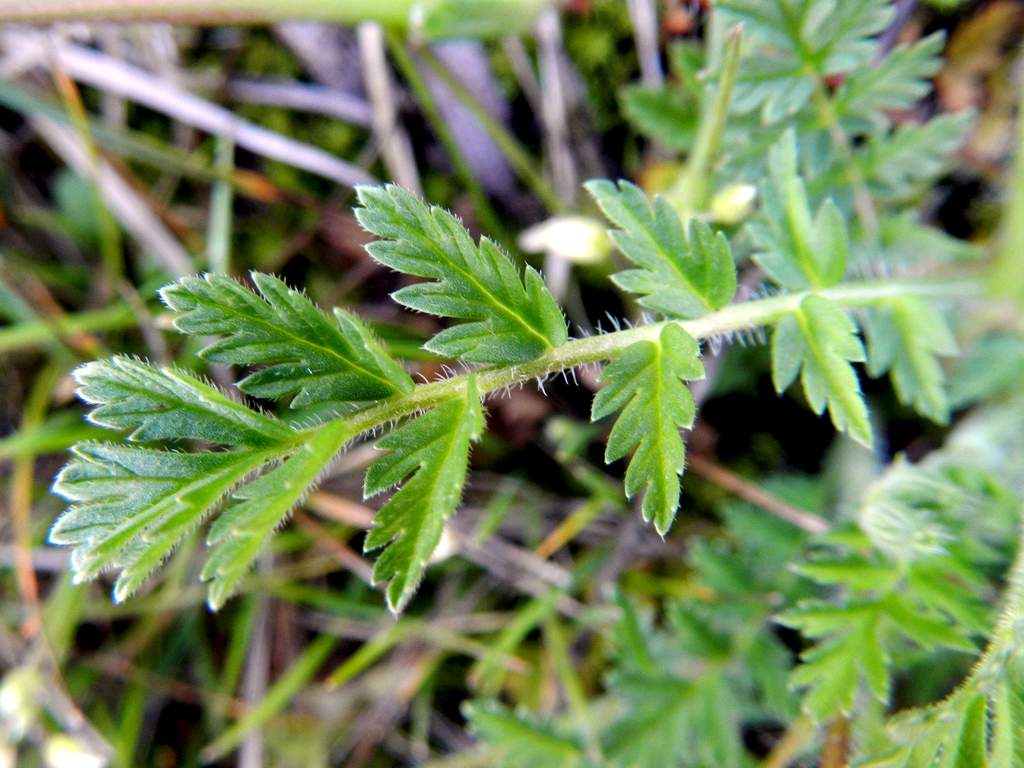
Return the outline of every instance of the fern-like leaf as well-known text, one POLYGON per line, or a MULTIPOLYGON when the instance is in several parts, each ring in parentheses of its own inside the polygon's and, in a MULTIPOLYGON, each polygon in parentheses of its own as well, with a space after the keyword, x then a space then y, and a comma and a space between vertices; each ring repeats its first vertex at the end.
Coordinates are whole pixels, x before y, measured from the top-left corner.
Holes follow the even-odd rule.
POLYGON ((292 429, 277 419, 257 412, 230 399, 215 388, 180 370, 154 367, 133 358, 119 356, 109 360, 89 362, 75 369, 73 377, 79 385, 78 394, 83 401, 96 406, 87 417, 92 423, 112 429, 132 430, 127 439, 135 441, 198 439, 221 445, 268 446, 287 440, 292 434, 292 429))
POLYGON ((662 331, 657 341, 639 341, 626 348, 604 371, 601 378, 603 386, 594 398, 591 417, 595 421, 621 410, 608 438, 605 458, 607 462, 615 461, 633 452, 625 477, 625 491, 630 497, 643 490, 642 513, 647 522, 653 521, 658 532, 664 535, 670 527, 678 508, 680 488, 679 478, 685 465, 685 447, 679 429, 691 427, 695 416, 695 401, 683 381, 703 378, 704 370, 699 358, 697 342, 677 325, 669 324, 662 331))
POLYGON ((876 198, 884 201, 895 202, 907 199, 935 180, 946 168, 954 151, 962 144, 973 121, 973 113, 966 111, 939 116, 923 124, 903 124, 890 133, 877 133, 872 135, 857 156, 856 161, 859 171, 876 198))
POLYGON ((868 65, 878 47, 873 35, 885 28, 893 12, 887 3, 876 0, 849 0, 842 2, 830 0, 723 0, 716 7, 727 19, 726 23, 743 23, 746 34, 757 41, 758 45, 741 70, 734 99, 734 108, 742 112, 760 108, 762 122, 771 124, 800 112, 810 100, 817 85, 815 79, 857 70, 868 65))
POLYGON ((407 307, 432 314, 468 321, 445 329, 428 341, 425 348, 438 354, 477 363, 514 363, 533 359, 568 340, 565 319, 539 273, 528 265, 522 275, 508 256, 486 237, 475 244, 467 230, 453 215, 435 206, 430 206, 400 187, 390 185, 382 187, 361 187, 356 190, 362 207, 355 210, 361 226, 382 239, 366 247, 373 259, 400 272, 429 280, 397 290, 391 297, 407 307))
POLYGON ((208 603, 213 610, 218 610, 236 590, 241 580, 274 531, 280 527, 292 510, 311 489, 339 446, 351 436, 344 422, 335 421, 322 427, 277 467, 242 487, 234 493, 232 501, 211 525, 207 540, 211 550, 201 573, 202 580, 209 580, 208 603))
POLYGON ((162 289, 160 294, 166 305, 176 312, 175 327, 186 334, 222 336, 203 350, 202 356, 213 362, 250 366, 266 366, 239 381, 240 390, 256 397, 275 399, 294 395, 291 406, 299 407, 332 401, 371 401, 411 391, 413 384, 407 373, 391 358, 356 317, 336 307, 331 318, 322 313, 308 298, 271 275, 254 272, 249 276, 259 292, 254 293, 229 277, 211 274, 184 278, 162 289))
POLYGON ((848 240, 844 218, 832 201, 825 201, 813 216, 803 181, 798 174, 795 132, 788 130, 777 144, 772 147, 769 156, 769 183, 763 192, 763 212, 761 218, 747 226, 757 250, 754 259, 775 282, 786 288, 797 290, 828 287, 838 283, 844 275, 847 261, 848 240))
POLYGON ((640 188, 626 181, 619 181, 617 185, 607 180, 593 180, 585 185, 608 219, 619 228, 610 233, 618 249, 639 268, 616 273, 613 279, 621 288, 641 296, 639 303, 643 306, 672 317, 687 318, 698 317, 731 303, 736 290, 736 272, 731 250, 723 233, 713 233, 707 223, 692 221, 687 232, 676 212, 663 197, 656 197, 652 203, 640 188))
POLYGON ((929 78, 941 68, 940 56, 946 36, 940 31, 911 44, 894 48, 878 65, 859 68, 850 73, 837 91, 834 107, 847 129, 854 133, 887 128, 890 122, 887 112, 909 109, 928 93, 930 87, 929 78))
POLYGON ((955 354, 957 350, 956 342, 944 319, 934 307, 915 297, 907 296, 895 299, 870 311, 866 327, 868 346, 868 371, 874 378, 889 372, 899 401, 911 406, 923 415, 940 423, 947 423, 949 415, 948 401, 944 388, 944 375, 937 356, 955 354))
POLYGON ((53 490, 73 503, 51 528, 50 539, 55 544, 73 546, 72 566, 77 582, 90 580, 106 568, 121 569, 114 590, 114 599, 119 602, 135 591, 188 531, 200 523, 206 513, 248 475, 273 458, 273 450, 241 449, 193 454, 103 443, 79 443, 73 450, 74 458, 57 476, 53 490))
POLYGON ((872 438, 866 405, 860 390, 859 381, 851 363, 865 361, 864 349, 856 333, 856 326, 843 310, 832 302, 817 295, 811 295, 804 298, 797 310, 785 316, 776 326, 772 340, 772 377, 777 392, 781 393, 800 375, 806 397, 813 410, 820 415, 827 407, 836 429, 847 432, 859 442, 870 447, 872 438))
POLYGON ((373 575, 375 581, 388 581, 387 598, 391 611, 400 612, 417 589, 426 565, 440 541, 445 521, 454 511, 459 501, 465 480, 470 443, 479 437, 484 425, 483 414, 474 380, 470 378, 465 392, 404 425, 378 441, 377 447, 388 452, 369 467, 365 479, 365 494, 369 497, 403 483, 375 516, 375 526, 367 535, 364 548, 367 552, 384 547, 375 564, 373 575))

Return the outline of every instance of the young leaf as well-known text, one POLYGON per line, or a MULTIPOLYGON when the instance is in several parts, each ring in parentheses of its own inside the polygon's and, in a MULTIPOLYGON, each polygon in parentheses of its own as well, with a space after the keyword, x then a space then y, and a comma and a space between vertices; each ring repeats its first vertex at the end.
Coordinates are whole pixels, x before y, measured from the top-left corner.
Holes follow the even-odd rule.
POLYGON ((763 191, 763 211, 760 219, 749 224, 748 230, 756 248, 755 260, 773 280, 783 287, 796 290, 827 287, 838 283, 846 271, 848 241, 845 223, 837 207, 826 199, 813 218, 803 181, 798 174, 795 134, 790 128, 769 152, 769 183, 763 191))
POLYGON ((291 456, 275 468, 236 491, 231 502, 218 517, 210 528, 206 543, 212 548, 201 574, 201 579, 210 581, 208 603, 211 609, 218 610, 235 591, 239 583, 274 531, 279 527, 301 498, 310 491, 317 478, 350 435, 343 421, 333 421, 319 429, 291 456))
POLYGON ((617 185, 605 180, 593 180, 585 185, 608 219, 619 228, 610 233, 621 252, 639 268, 617 273, 612 279, 624 290, 641 295, 639 302, 642 306, 672 317, 689 318, 701 316, 731 303, 736 290, 736 272, 731 250, 723 233, 714 234, 707 224, 694 220, 686 233, 677 213, 664 198, 656 197, 652 204, 640 188, 626 181, 619 181, 617 185))
POLYGON ((671 525, 678 507, 680 488, 679 478, 685 465, 685 447, 679 429, 692 427, 695 415, 695 401, 683 381, 703 378, 704 370, 700 360, 696 341, 676 324, 668 324, 657 341, 639 341, 626 348, 604 371, 601 377, 603 386, 594 398, 591 417, 595 421, 621 410, 609 436, 605 456, 607 463, 617 460, 634 451, 625 476, 625 490, 629 498, 643 490, 642 513, 646 521, 653 521, 658 532, 664 535, 671 525))
POLYGON ((864 360, 864 349, 856 333, 856 326, 843 310, 830 301, 819 296, 811 295, 803 299, 798 309, 782 318, 776 326, 772 340, 772 377, 777 392, 781 393, 800 375, 806 397, 815 413, 822 414, 827 406, 834 425, 866 446, 870 446, 872 441, 871 429, 856 373, 850 363, 864 360))
POLYGON ((475 363, 512 363, 530 360, 567 341, 567 329, 564 317, 538 272, 528 266, 522 275, 507 255, 486 237, 475 244, 466 228, 451 214, 435 206, 429 206, 408 191, 394 185, 357 188, 360 205, 355 214, 363 228, 382 239, 366 247, 373 259, 395 270, 430 280, 395 291, 392 298, 411 309, 466 321, 441 331, 424 345, 429 351, 475 363))
POLYGON ((932 183, 946 168, 953 152, 962 144, 973 121, 973 113, 969 111, 941 115, 923 124, 904 123, 890 133, 877 133, 872 135, 856 159, 861 174, 876 197, 884 201, 900 201, 917 193, 924 185, 932 183))
POLYGON ((122 570, 114 587, 114 599, 119 602, 135 591, 191 528, 247 475, 274 458, 273 450, 241 449, 191 454, 104 443, 81 443, 73 448, 74 459, 58 474, 52 490, 73 503, 58 519, 50 531, 51 543, 73 546, 72 567, 77 582, 90 580, 107 567, 122 570))
POLYGON ((868 371, 871 376, 877 377, 889 372, 899 401, 912 406, 923 415, 941 423, 948 422, 949 408, 944 386, 944 375, 936 356, 956 354, 956 342, 944 319, 934 307, 915 297, 905 295, 869 311, 866 327, 868 346, 868 371))
POLYGON ((174 327, 187 334, 223 336, 205 348, 201 355, 210 361, 244 366, 266 365, 238 382, 239 389, 256 397, 275 399, 293 395, 292 408, 332 401, 371 401, 411 391, 414 385, 406 372, 391 358, 356 317, 336 307, 333 319, 322 313, 307 297, 271 275, 253 272, 249 276, 259 292, 258 295, 227 276, 210 274, 180 279, 159 291, 164 303, 177 313, 174 327))
POLYGON ((885 113, 910 109, 927 94, 930 88, 929 79, 942 67, 940 55, 945 41, 945 33, 937 32, 910 45, 899 46, 887 54, 885 58, 875 66, 858 68, 849 74, 837 91, 833 108, 838 113, 849 130, 857 132, 872 129, 883 129, 889 127, 890 119, 885 113))
POLYGON ((762 122, 771 124, 797 113, 805 107, 814 93, 815 79, 866 68, 877 49, 877 42, 871 37, 886 27, 893 12, 888 3, 871 0, 852 0, 845 2, 830 0, 805 0, 795 3, 788 0, 722 0, 716 7, 716 11, 722 12, 727 25, 742 23, 745 30, 758 44, 741 69, 734 99, 736 111, 749 111, 760 107, 762 122))
POLYGON ((470 378, 465 392, 404 425, 378 441, 377 447, 388 452, 369 467, 365 479, 365 496, 370 497, 401 483, 401 487, 375 515, 375 526, 367 535, 364 546, 366 552, 384 547, 375 564, 373 577, 376 582, 388 581, 387 598, 392 611, 399 613, 416 591, 424 569, 440 540, 445 521, 454 511, 459 501, 465 480, 470 443, 478 438, 485 424, 474 379, 470 378))
POLYGON ((200 439, 221 445, 269 446, 288 440, 293 434, 292 429, 277 419, 254 411, 230 399, 213 387, 179 370, 154 367, 132 358, 118 356, 106 361, 89 362, 76 369, 72 375, 79 385, 78 394, 83 401, 96 406, 87 417, 92 423, 113 429, 132 429, 129 440, 140 441, 179 439, 200 439))

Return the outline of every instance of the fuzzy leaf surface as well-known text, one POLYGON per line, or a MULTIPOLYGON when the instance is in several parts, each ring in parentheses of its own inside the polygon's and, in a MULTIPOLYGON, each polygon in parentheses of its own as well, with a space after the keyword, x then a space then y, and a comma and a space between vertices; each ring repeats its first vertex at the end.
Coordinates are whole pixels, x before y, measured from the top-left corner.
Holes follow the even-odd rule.
POLYGON ((291 428, 277 419, 255 411, 227 397, 214 387, 180 370, 155 367, 133 358, 118 356, 108 360, 89 362, 77 368, 72 375, 80 387, 76 391, 82 400, 95 406, 87 417, 92 423, 112 429, 132 430, 127 439, 140 442, 157 440, 200 439, 225 446, 270 446, 287 440, 294 434, 291 428))
POLYGON ((483 237, 477 245, 459 219, 441 208, 428 205, 411 193, 394 185, 357 188, 360 205, 355 214, 365 230, 383 239, 369 244, 366 249, 377 262, 403 273, 429 281, 401 288, 391 295, 397 302, 414 310, 466 321, 443 330, 426 343, 425 348, 440 355, 476 363, 504 364, 528 361, 567 341, 568 332, 563 314, 537 271, 528 266, 521 274, 510 258, 492 241, 483 237))
POLYGON ((848 235, 842 214, 831 201, 826 200, 813 215, 803 181, 798 173, 795 132, 788 130, 769 153, 769 182, 763 192, 763 208, 761 217, 747 226, 757 251, 753 258, 775 282, 786 288, 794 290, 829 287, 839 282, 845 274, 848 250, 848 235))
POLYGON ((237 589, 240 582, 273 533, 280 527, 297 504, 314 486, 318 477, 350 435, 343 421, 334 421, 322 427, 299 447, 294 453, 273 469, 237 490, 231 501, 210 527, 207 542, 211 549, 201 574, 201 579, 209 581, 208 603, 211 609, 218 610, 237 589))
POLYGON ((321 312, 304 294, 291 288, 275 276, 254 272, 249 276, 259 293, 255 293, 227 276, 210 274, 183 278, 159 291, 164 302, 177 313, 174 326, 184 333, 223 337, 203 349, 202 356, 212 362, 263 367, 237 382, 240 389, 252 396, 271 399, 293 396, 292 408, 332 401, 355 402, 376 400, 411 391, 413 384, 408 374, 385 352, 367 328, 352 314, 336 308, 332 317, 321 312))
POLYGON ((424 569, 440 540, 445 522, 458 505, 465 481, 470 444, 479 437, 484 425, 483 414, 475 384, 471 377, 465 392, 410 421, 378 441, 377 448, 388 452, 370 466, 365 477, 365 496, 371 497, 401 483, 401 486, 377 513, 364 545, 365 552, 383 548, 375 563, 373 577, 377 582, 388 581, 387 598, 391 611, 400 612, 415 592, 422 577, 424 569))
POLYGON ((193 454, 106 443, 81 443, 73 448, 73 458, 57 476, 52 490, 73 504, 56 521, 50 532, 51 543, 72 546, 72 569, 78 582, 94 578, 105 568, 121 570, 114 588, 114 600, 122 601, 138 588, 188 531, 198 525, 210 510, 244 478, 274 457, 274 450, 241 449, 193 454))
POLYGON ((781 393, 800 375, 805 395, 813 410, 820 415, 827 407, 836 429, 847 432, 859 442, 870 447, 872 437, 868 414, 857 376, 851 363, 864 361, 865 355, 855 324, 839 306, 815 294, 803 299, 798 309, 782 318, 777 325, 772 336, 772 377, 777 392, 781 393))
POLYGON ((621 410, 608 438, 605 460, 610 463, 633 452, 625 477, 625 489, 628 497, 643 492, 642 513, 647 522, 653 521, 658 532, 663 535, 670 527, 678 508, 680 488, 679 479, 685 464, 685 447, 679 429, 692 427, 695 416, 695 402, 684 381, 703 378, 704 370, 699 358, 697 342, 676 324, 665 325, 657 342, 641 341, 630 345, 605 369, 601 377, 602 387, 594 398, 591 416, 595 421, 621 410))
POLYGON ((942 315, 931 305, 915 297, 905 296, 891 301, 869 312, 866 326, 868 355, 867 367, 870 376, 877 377, 889 372, 899 401, 913 407, 921 414, 939 423, 947 423, 949 416, 949 407, 944 385, 944 374, 937 356, 955 354, 957 350, 956 342, 942 315))
POLYGON ((736 290, 736 272, 731 249, 723 233, 715 233, 704 222, 692 221, 687 232, 676 212, 663 197, 656 197, 652 203, 640 188, 628 181, 619 181, 617 185, 607 180, 593 180, 585 185, 608 219, 619 228, 610 233, 619 250, 639 268, 617 273, 612 279, 623 289, 641 296, 639 303, 643 306, 672 317, 693 318, 721 308, 731 302, 736 290))

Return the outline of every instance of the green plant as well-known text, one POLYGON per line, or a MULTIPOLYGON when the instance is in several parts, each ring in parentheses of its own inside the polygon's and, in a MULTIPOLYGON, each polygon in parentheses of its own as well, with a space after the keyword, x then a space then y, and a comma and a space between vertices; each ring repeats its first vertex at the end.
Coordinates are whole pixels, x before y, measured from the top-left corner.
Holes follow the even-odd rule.
MULTIPOLYGON (((712 14, 704 52, 688 46, 674 55, 675 80, 659 91, 632 89, 623 98, 640 131, 688 154, 686 166, 654 197, 627 181, 591 180, 585 188, 612 227, 610 236, 628 266, 610 279, 636 307, 637 324, 576 339, 540 273, 485 237, 476 240, 455 216, 396 186, 360 187, 356 217, 375 240, 366 247, 373 260, 415 280, 391 294, 398 305, 450 321, 422 347, 449 366, 444 377, 415 385, 399 357, 355 315, 337 308, 328 314, 276 277, 253 271, 249 286, 222 274, 180 278, 159 291, 177 329, 201 345, 200 359, 244 371, 233 394, 187 371, 120 356, 79 366, 74 375, 94 425, 126 432, 126 442, 79 442, 53 489, 72 503, 51 529, 50 541, 71 547, 76 581, 116 570, 114 597, 120 602, 139 589, 182 540, 214 514, 202 576, 215 610, 240 588, 261 551, 346 447, 384 431, 363 482, 366 499, 393 491, 375 515, 363 549, 377 553, 373 573, 395 615, 408 608, 464 492, 471 453, 485 433, 487 399, 519 385, 603 363, 590 420, 608 427, 604 462, 625 460, 624 493, 663 537, 678 517, 686 451, 681 431, 692 427, 699 410, 687 382, 703 379, 710 344, 756 329, 770 331, 770 378, 780 396, 798 380, 805 403, 862 448, 876 448, 877 413, 862 391, 857 364, 872 378, 889 376, 897 401, 939 425, 949 424, 952 407, 991 400, 950 432, 943 447, 913 465, 900 457, 866 488, 854 510, 817 521, 824 533, 799 530, 741 503, 726 508, 723 532, 693 537, 686 556, 691 594, 668 599, 660 617, 623 591, 615 599, 610 670, 596 702, 586 702, 567 656, 554 596, 539 598, 505 637, 511 647, 540 625, 570 707, 548 719, 515 711, 487 696, 466 705, 463 713, 497 764, 543 766, 751 766, 743 729, 766 721, 788 729, 773 766, 805 751, 821 733, 855 734, 851 760, 870 766, 1014 766, 1024 759, 1021 665, 1024 559, 1015 549, 1024 492, 1014 460, 1024 455, 1024 401, 1003 393, 1020 382, 1020 362, 981 382, 959 373, 948 398, 945 370, 958 347, 950 306, 963 316, 992 291, 985 255, 922 221, 916 211, 970 125, 970 114, 897 124, 891 115, 920 101, 937 67, 943 39, 936 35, 883 54, 877 37, 891 19, 892 7, 877 0, 723 0, 712 14), (760 206, 747 221, 714 220, 714 196, 726 189, 757 183, 760 206), (894 677, 908 671, 926 682, 893 714, 894 677), (761 293, 740 294, 738 271, 767 282, 761 293), (991 609, 1003 581, 1002 609, 991 609)), ((820 484, 784 476, 766 484, 776 496, 804 506, 824 507, 820 484)), ((1004 247, 998 266, 1004 274, 1022 263, 1004 247)), ((1019 334, 1009 332, 999 342, 1019 346, 1019 334)))

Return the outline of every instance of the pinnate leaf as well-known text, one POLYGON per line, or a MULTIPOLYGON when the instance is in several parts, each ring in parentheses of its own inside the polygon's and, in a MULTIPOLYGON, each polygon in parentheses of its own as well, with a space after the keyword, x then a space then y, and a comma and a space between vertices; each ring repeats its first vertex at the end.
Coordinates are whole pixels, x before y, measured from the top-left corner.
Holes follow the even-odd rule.
POLYGON ((850 363, 865 360, 863 347, 856 333, 856 326, 840 307, 822 296, 810 295, 802 300, 797 310, 783 317, 776 326, 772 340, 772 375, 776 390, 781 393, 800 375, 806 397, 813 410, 820 415, 827 406, 836 429, 847 432, 864 446, 872 443, 870 423, 856 373, 850 363))
POLYGON ((640 341, 629 346, 604 370, 601 379, 603 385, 593 401, 591 419, 596 420, 621 410, 609 436, 605 456, 607 462, 615 461, 633 452, 625 477, 625 487, 628 497, 643 491, 642 511, 645 520, 653 521, 658 532, 664 535, 670 527, 678 507, 680 488, 679 478, 685 465, 685 447, 679 429, 691 427, 695 416, 695 401, 683 381, 703 378, 704 370, 699 358, 697 342, 678 325, 667 324, 656 341, 640 341))
POLYGON ((407 373, 382 349, 379 343, 355 316, 336 307, 331 318, 320 311, 305 295, 271 275, 255 272, 249 275, 259 294, 226 276, 210 274, 184 278, 161 289, 160 296, 176 314, 174 325, 184 333, 223 337, 204 348, 202 356, 210 361, 245 366, 266 366, 237 382, 240 390, 256 397, 275 399, 294 395, 291 406, 300 407, 331 401, 371 401, 411 391, 413 384, 407 373))
POLYGON ((362 227, 383 239, 369 244, 366 249, 376 261, 398 271, 428 280, 397 290, 392 296, 397 302, 415 310, 466 321, 443 330, 426 343, 427 349, 440 355, 477 363, 512 363, 530 360, 566 342, 568 334, 564 317, 538 272, 529 266, 521 273, 511 260, 493 241, 482 237, 477 245, 459 219, 441 208, 428 205, 408 191, 394 185, 356 189, 361 206, 355 212, 362 227))
POLYGON ((763 123, 774 123, 803 110, 813 96, 815 78, 866 68, 877 50, 877 41, 872 37, 886 27, 892 14, 890 4, 871 0, 852 0, 845 2, 830 0, 805 0, 795 3, 788 0, 722 0, 715 8, 724 14, 726 24, 743 23, 745 33, 756 41, 754 50, 741 69, 734 99, 734 109, 744 112, 759 108, 763 123))
POLYGON ((479 437, 484 425, 483 415, 475 383, 471 376, 465 391, 390 433, 377 442, 377 447, 387 452, 369 467, 365 479, 365 496, 371 497, 401 483, 401 486, 377 513, 364 545, 365 552, 383 548, 375 563, 373 578, 377 582, 388 581, 387 598, 391 611, 400 612, 417 589, 425 567, 440 540, 446 519, 454 512, 460 498, 465 481, 470 444, 479 437))
POLYGON ((845 222, 838 208, 830 201, 825 201, 813 216, 803 180, 798 174, 795 133, 790 128, 769 152, 769 183, 763 191, 763 210, 760 218, 747 226, 757 250, 754 259, 775 282, 786 288, 797 290, 828 287, 836 284, 843 278, 846 268, 848 249, 848 239, 845 222))
POLYGON ((956 342, 943 317, 933 306, 913 296, 903 296, 870 310, 866 326, 868 346, 868 371, 874 378, 889 372, 899 401, 911 406, 923 415, 939 423, 947 423, 949 416, 949 407, 944 385, 944 373, 936 356, 956 354, 956 342))
POLYGON ((316 483, 316 479, 342 445, 351 436, 344 421, 336 420, 322 427, 305 441, 293 454, 273 469, 236 491, 231 502, 211 525, 207 540, 211 549, 201 575, 201 579, 210 581, 208 599, 210 608, 217 611, 236 590, 239 583, 274 531, 280 527, 292 510, 316 483))
POLYGON ((49 533, 52 543, 73 546, 72 567, 77 582, 89 580, 108 568, 121 570, 114 589, 115 601, 123 600, 138 588, 188 531, 200 523, 206 514, 245 477, 273 458, 273 450, 243 449, 192 454, 105 443, 81 443, 73 448, 73 458, 58 475, 53 490, 73 504, 59 517, 49 533))
POLYGON ((641 295, 639 303, 643 306, 672 317, 687 318, 697 317, 725 306, 732 301, 736 288, 736 272, 731 250, 724 234, 713 232, 707 224, 694 220, 686 231, 677 213, 663 197, 656 197, 652 203, 640 188, 626 181, 619 181, 617 185, 604 179, 587 182, 586 187, 609 220, 619 228, 609 233, 621 252, 639 268, 619 272, 612 278, 622 289, 641 295))
POLYGON ((95 424, 113 429, 131 429, 128 439, 136 441, 183 439, 200 439, 221 445, 269 446, 287 440, 293 433, 290 427, 273 417, 259 413, 230 399, 215 388, 182 371, 166 368, 158 368, 129 357, 115 357, 109 360, 89 362, 76 369, 73 375, 79 386, 78 395, 85 402, 96 406, 87 418, 95 424))

